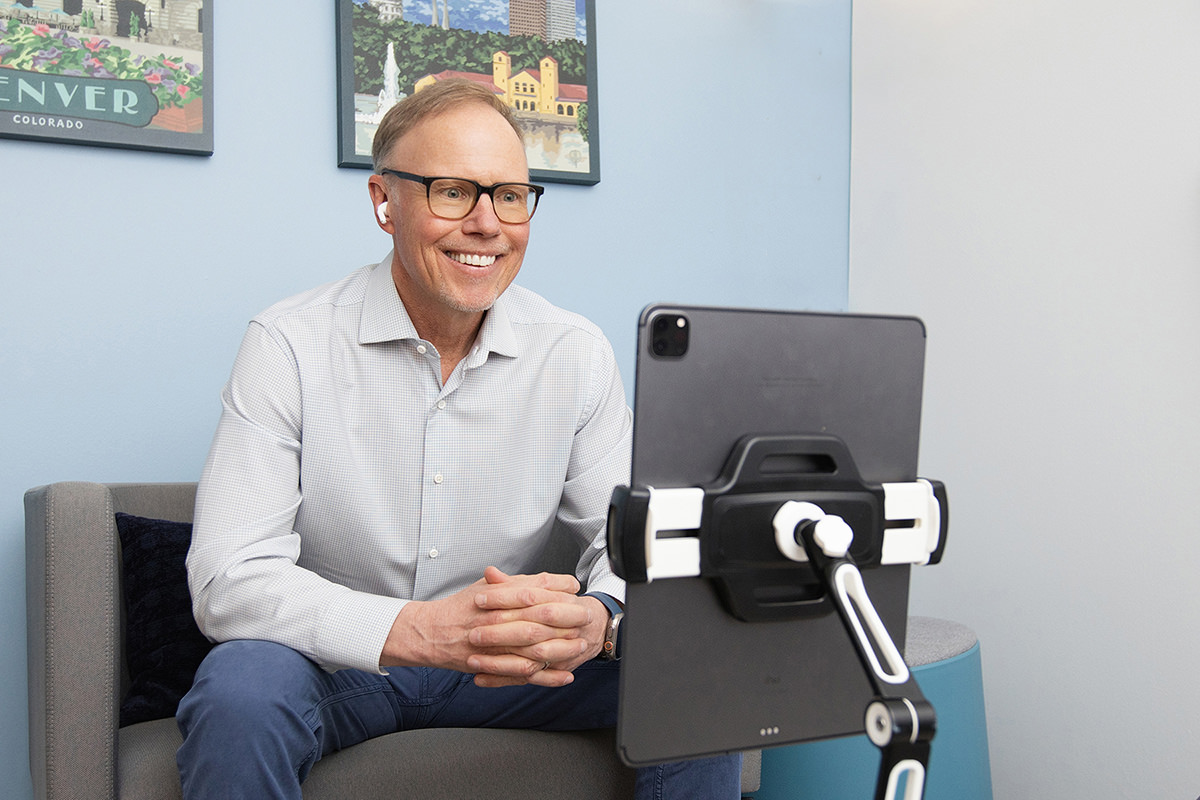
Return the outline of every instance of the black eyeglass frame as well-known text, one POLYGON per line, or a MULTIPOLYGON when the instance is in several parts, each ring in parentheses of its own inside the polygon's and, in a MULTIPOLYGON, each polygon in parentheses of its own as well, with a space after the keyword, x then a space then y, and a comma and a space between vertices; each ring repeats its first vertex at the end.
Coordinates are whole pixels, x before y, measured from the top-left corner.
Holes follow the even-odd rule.
POLYGON ((512 181, 508 181, 486 186, 470 179, 453 176, 424 176, 404 171, 384 168, 377 171, 381 175, 391 175, 406 180, 423 184, 426 188, 427 204, 431 213, 440 218, 451 220, 463 219, 470 215, 476 207, 481 196, 488 195, 495 209, 495 190, 509 186, 520 186, 530 189, 534 197, 533 207, 529 212, 529 216, 524 222, 507 224, 527 224, 536 211, 541 197, 545 190, 544 186, 536 184, 512 181), (431 193, 432 185, 439 180, 457 181, 474 186, 476 191, 474 200, 469 208, 459 217, 449 217, 433 211, 431 193))

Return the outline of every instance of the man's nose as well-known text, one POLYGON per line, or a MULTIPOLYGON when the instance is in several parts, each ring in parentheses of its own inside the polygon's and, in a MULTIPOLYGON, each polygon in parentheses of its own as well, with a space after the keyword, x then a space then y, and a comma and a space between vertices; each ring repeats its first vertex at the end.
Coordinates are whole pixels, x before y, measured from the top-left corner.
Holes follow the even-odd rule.
POLYGON ((501 222, 496 213, 491 194, 481 193, 474 207, 468 216, 463 219, 463 232, 476 232, 494 235, 501 230, 501 222))

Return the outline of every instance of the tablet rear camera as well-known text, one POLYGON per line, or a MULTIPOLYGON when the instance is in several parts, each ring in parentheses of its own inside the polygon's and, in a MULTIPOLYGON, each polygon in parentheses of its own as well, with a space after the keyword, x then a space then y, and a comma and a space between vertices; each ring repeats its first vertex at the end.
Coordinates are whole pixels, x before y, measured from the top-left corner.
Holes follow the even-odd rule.
POLYGON ((662 314, 655 317, 651 326, 651 350, 654 355, 663 358, 680 358, 687 352, 689 340, 689 327, 687 317, 677 314, 662 314))

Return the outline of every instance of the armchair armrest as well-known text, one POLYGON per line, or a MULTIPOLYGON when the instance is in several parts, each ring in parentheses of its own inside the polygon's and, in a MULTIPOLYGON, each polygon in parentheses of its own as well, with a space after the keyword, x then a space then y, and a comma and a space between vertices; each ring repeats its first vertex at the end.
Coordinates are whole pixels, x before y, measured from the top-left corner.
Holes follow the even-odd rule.
POLYGON ((50 800, 115 797, 115 758, 120 679, 119 551, 111 493, 105 485, 72 481, 35 488, 25 493, 26 529, 26 568, 30 759, 35 798, 50 800))

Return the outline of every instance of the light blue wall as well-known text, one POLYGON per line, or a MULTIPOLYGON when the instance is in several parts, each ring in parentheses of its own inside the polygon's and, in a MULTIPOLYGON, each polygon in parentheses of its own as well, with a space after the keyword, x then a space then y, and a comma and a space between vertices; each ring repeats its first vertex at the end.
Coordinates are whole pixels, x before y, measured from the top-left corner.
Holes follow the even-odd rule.
MULTIPOLYGON (((333 11, 330 3, 263 2, 222 5, 215 10, 216 154, 203 158, 0 140, 0 584, 0 795, 28 798, 22 494, 28 487, 60 480, 194 480, 201 466, 218 411, 217 397, 248 317, 279 298, 340 276, 383 255, 388 243, 373 223, 362 171, 336 169, 333 11)), ((521 282, 596 321, 609 333, 630 382, 637 311, 651 301, 844 310, 847 304, 850 38, 850 0, 658 0, 600 0, 597 18, 602 182, 593 188, 553 185, 538 214, 521 282)))

